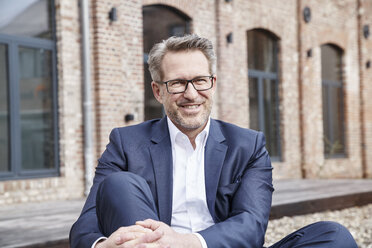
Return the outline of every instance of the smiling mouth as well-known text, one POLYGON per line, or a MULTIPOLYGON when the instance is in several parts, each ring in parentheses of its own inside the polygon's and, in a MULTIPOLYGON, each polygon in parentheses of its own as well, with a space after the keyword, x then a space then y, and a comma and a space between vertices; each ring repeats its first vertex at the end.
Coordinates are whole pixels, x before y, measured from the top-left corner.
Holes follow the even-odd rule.
POLYGON ((182 108, 189 109, 195 109, 199 107, 201 105, 199 104, 197 105, 181 105, 182 108))

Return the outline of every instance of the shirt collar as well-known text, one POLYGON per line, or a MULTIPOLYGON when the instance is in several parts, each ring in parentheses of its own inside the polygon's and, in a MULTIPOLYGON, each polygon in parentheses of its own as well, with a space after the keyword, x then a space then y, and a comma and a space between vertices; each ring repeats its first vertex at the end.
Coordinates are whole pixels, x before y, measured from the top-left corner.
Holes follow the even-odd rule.
MULTIPOLYGON (((176 138, 179 133, 181 133, 183 134, 174 124, 169 118, 167 115, 167 120, 170 137, 171 141, 172 147, 174 146, 176 138)), ((206 141, 209 134, 210 124, 210 116, 204 129, 198 134, 197 138, 205 136, 204 137, 202 141, 203 147, 206 143, 206 141)))

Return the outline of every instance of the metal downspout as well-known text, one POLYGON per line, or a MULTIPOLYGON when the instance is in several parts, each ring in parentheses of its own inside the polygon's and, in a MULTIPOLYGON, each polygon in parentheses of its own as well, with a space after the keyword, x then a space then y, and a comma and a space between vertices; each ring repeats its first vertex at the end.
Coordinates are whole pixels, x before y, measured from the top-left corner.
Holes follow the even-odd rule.
POLYGON ((85 178, 85 195, 88 195, 93 179, 93 142, 92 135, 93 137, 92 118, 92 110, 91 87, 90 54, 89 27, 89 9, 88 0, 81 0, 82 34, 82 46, 83 86, 83 117, 84 139, 84 156, 85 178))

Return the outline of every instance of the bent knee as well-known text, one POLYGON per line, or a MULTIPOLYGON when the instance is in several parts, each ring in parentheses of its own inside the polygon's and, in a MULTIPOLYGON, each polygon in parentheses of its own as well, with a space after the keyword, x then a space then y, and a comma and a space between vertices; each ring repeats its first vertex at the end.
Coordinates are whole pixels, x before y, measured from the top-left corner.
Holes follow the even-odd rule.
POLYGON ((134 186, 140 186, 146 184, 147 184, 145 179, 133 173, 129 172, 121 171, 123 172, 116 172, 109 175, 101 182, 100 187, 101 190, 108 190, 116 188, 126 189, 130 189, 134 186))
POLYGON ((320 230, 324 233, 333 233, 333 238, 334 246, 331 247, 343 248, 341 247, 350 248, 358 247, 353 237, 347 228, 341 224, 333 221, 319 221, 321 222, 314 223, 314 224, 318 230, 320 230))

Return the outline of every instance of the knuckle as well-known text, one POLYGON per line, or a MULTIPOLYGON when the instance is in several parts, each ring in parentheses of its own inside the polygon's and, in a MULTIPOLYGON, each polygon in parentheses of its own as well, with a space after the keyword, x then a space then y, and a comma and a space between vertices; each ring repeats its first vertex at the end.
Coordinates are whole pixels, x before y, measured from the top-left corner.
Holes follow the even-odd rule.
POLYGON ((121 238, 125 241, 132 239, 131 238, 131 237, 130 233, 123 233, 121 236, 121 238))

